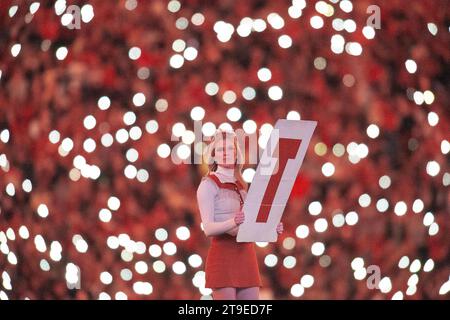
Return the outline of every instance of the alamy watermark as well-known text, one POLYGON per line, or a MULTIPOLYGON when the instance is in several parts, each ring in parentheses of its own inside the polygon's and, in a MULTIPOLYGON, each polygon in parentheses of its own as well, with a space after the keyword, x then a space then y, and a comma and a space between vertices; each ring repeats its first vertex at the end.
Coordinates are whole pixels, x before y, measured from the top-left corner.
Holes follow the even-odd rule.
POLYGON ((381 10, 379 6, 377 5, 371 5, 367 7, 366 13, 371 15, 366 19, 366 26, 369 26, 375 29, 381 29, 381 10))
POLYGON ((61 19, 61 24, 67 28, 72 30, 75 29, 81 29, 81 22, 88 23, 93 19, 94 15, 94 10, 92 5, 86 4, 81 7, 81 8, 77 5, 71 5, 65 8, 61 5, 54 10, 57 10, 57 14, 62 14, 61 19))
POLYGON ((277 172, 278 166, 279 149, 278 145, 280 133, 278 129, 273 128, 270 132, 260 133, 256 130, 250 133, 240 128, 232 131, 227 129, 222 130, 223 136, 219 135, 220 140, 220 144, 237 143, 241 152, 242 158, 238 157, 233 159, 227 158, 223 160, 213 156, 209 156, 213 150, 209 145, 217 135, 218 130, 210 135, 205 135, 202 130, 203 126, 202 121, 194 121, 194 140, 192 143, 193 149, 190 144, 183 142, 183 138, 172 133, 171 138, 171 142, 179 142, 171 148, 170 156, 173 164, 201 164, 205 163, 209 165, 215 161, 224 164, 244 164, 255 165, 259 163, 261 175, 271 175, 277 172), (187 157, 180 156, 179 148, 186 148, 186 145, 194 151, 189 153, 187 157), (269 155, 266 162, 262 156, 263 151, 269 155))

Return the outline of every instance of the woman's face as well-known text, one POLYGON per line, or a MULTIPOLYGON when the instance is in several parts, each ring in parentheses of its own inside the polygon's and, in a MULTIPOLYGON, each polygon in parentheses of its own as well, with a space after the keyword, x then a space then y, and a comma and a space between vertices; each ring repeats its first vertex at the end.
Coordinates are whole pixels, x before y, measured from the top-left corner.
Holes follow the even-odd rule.
POLYGON ((218 165, 228 168, 234 168, 236 161, 236 151, 233 140, 230 136, 226 138, 221 138, 216 141, 214 158, 218 165))

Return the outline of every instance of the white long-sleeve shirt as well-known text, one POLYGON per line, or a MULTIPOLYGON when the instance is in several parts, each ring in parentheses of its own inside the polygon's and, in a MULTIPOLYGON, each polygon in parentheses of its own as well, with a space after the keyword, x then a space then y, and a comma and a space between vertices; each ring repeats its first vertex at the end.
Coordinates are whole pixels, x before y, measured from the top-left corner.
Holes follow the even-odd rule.
MULTIPOLYGON (((235 224, 234 219, 235 214, 241 209, 239 196, 235 191, 218 187, 215 182, 208 178, 203 178, 197 190, 197 199, 201 217, 204 233, 208 236, 214 236, 226 233, 233 235, 237 235, 238 226, 235 224)), ((221 182, 235 182, 234 173, 234 169, 230 169, 219 166, 216 172, 212 173, 218 177, 221 182)), ((247 194, 246 190, 239 190, 244 201, 247 194)))

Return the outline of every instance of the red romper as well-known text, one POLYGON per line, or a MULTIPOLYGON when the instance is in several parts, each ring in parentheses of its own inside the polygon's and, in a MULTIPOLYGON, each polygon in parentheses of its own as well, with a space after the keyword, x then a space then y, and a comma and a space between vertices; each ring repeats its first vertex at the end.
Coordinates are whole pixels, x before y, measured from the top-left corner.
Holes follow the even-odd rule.
MULTIPOLYGON (((206 288, 211 288, 232 287, 236 288, 251 287, 262 287, 254 242, 235 242, 237 237, 223 232, 213 235, 205 264, 206 288)), ((242 207, 246 193, 245 189, 238 181, 234 182, 222 182, 215 174, 211 174, 202 180, 202 183, 214 182, 216 192, 207 192, 211 193, 206 201, 212 202, 214 199, 214 205, 199 204, 200 210, 206 211, 213 208, 217 209, 223 199, 220 196, 225 194, 227 198, 225 201, 236 201, 235 205, 237 210, 230 214, 230 219, 220 222, 229 226, 235 226, 234 221, 234 213, 242 207)), ((205 201, 205 198, 200 196, 198 192, 198 201, 205 201)), ((201 212, 204 226, 205 212, 201 212)), ((199 191, 202 186, 200 184, 199 191)))

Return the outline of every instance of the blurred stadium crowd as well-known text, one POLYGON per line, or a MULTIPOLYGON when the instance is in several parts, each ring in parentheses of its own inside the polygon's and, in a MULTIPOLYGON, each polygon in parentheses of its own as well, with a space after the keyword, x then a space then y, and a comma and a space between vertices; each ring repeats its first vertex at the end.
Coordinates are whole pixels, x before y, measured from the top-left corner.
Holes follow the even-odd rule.
MULTIPOLYGON (((210 299, 210 290, 204 287, 204 262, 209 241, 202 232, 194 193, 207 166, 174 163, 169 154, 180 141, 187 146, 174 157, 190 157, 196 151, 192 137, 194 119, 203 122, 203 132, 207 137, 220 125, 252 131, 261 128, 266 136, 278 118, 316 120, 317 126, 283 218, 285 231, 276 243, 258 243, 257 252, 264 286, 261 299, 448 299, 449 280, 449 103, 448 99, 449 15, 444 1, 338 1, 104 1, 55 1, 0 1, 0 299, 210 299), (70 3, 82 8, 80 29, 68 29, 66 8, 70 3), (372 3, 381 7, 381 29, 365 27, 370 14, 365 11, 372 3), (378 289, 367 288, 367 266, 378 265, 382 276, 378 289), (79 283, 79 289, 68 289, 68 283, 79 283)), ((245 166, 244 176, 250 183, 254 166, 245 166)))

